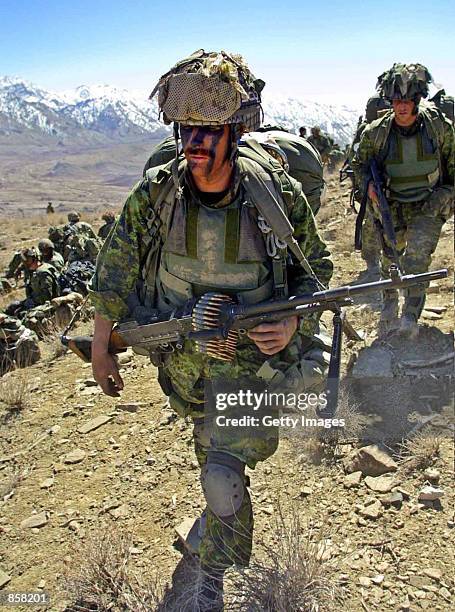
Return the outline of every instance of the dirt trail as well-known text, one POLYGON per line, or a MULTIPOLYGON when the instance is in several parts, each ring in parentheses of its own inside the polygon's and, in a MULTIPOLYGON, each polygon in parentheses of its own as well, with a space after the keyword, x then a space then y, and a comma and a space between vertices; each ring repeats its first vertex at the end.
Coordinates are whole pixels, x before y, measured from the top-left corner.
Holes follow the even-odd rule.
MULTIPOLYGON (((25 371, 15 371, 1 380, 13 379, 20 385, 25 373, 31 389, 30 404, 17 414, 1 416, 0 477, 4 502, 0 502, 0 569, 12 578, 4 588, 13 592, 43 589, 52 595, 48 610, 62 611, 68 603, 61 578, 74 553, 92 532, 102 533, 116 524, 134 533, 133 566, 146 577, 158 572, 163 579, 169 579, 181 555, 171 546, 175 539, 174 528, 187 516, 197 516, 203 508, 197 463, 191 447, 191 425, 169 412, 156 380, 156 370, 142 357, 126 355, 121 360, 126 387, 119 401, 102 395, 91 379, 91 370, 71 353, 56 359, 45 358, 25 371), (107 422, 85 434, 80 428, 102 414, 107 422), (26 527, 22 521, 43 512, 41 527, 26 527), (6 487, 11 477, 18 472, 24 477, 12 487, 6 487), (25 451, 14 460, 7 458, 20 451, 25 451)), ((445 494, 438 508, 422 508, 416 498, 426 479, 420 469, 398 477, 401 486, 409 495, 399 508, 382 506, 377 518, 362 517, 362 510, 381 497, 364 483, 348 488, 341 462, 331 466, 314 465, 304 460, 294 442, 283 440, 277 453, 251 473, 252 495, 256 519, 256 541, 267 536, 280 503, 285 513, 295 505, 306 530, 325 542, 326 551, 345 596, 345 610, 451 610, 453 553, 449 542, 453 536, 452 446, 446 435, 435 462, 445 494)), ((328 200, 320 213, 320 226, 335 256, 334 286, 354 280, 365 266, 352 248, 354 217, 348 202, 348 190, 329 177, 328 200)), ((438 320, 422 320, 448 334, 453 328, 451 277, 439 283, 438 291, 429 295, 428 305, 447 307, 438 320)), ((378 313, 374 303, 349 309, 352 323, 366 332, 367 345, 374 340, 378 313)), ((46 226, 24 227, 11 238, 2 237, 4 250, 0 251, 0 268, 6 263, 12 248, 45 234, 46 226)), ((453 223, 445 225, 432 268, 448 266, 453 274, 453 223)), ((347 344, 343 354, 344 367, 360 347, 347 344)))

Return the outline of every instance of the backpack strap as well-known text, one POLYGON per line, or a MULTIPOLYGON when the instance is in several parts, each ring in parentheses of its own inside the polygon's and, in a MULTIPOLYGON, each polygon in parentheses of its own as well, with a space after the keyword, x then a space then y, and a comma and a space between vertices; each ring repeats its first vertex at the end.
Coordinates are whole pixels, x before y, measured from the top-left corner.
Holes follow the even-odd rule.
POLYGON ((285 209, 285 204, 281 189, 281 182, 279 181, 277 186, 267 168, 262 167, 259 163, 247 158, 238 158, 238 163, 244 174, 243 184, 254 205, 278 239, 286 245, 306 272, 322 286, 293 235, 294 229, 287 216, 285 209))

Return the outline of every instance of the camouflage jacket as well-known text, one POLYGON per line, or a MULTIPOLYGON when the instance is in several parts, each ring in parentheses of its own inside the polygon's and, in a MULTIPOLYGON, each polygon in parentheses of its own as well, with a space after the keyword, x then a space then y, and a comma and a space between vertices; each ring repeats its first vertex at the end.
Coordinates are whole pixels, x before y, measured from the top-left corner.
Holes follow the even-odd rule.
POLYGON ((60 292, 57 280, 57 273, 54 267, 49 264, 42 263, 32 274, 26 286, 26 297, 33 302, 33 306, 41 305, 59 295, 60 292))
POLYGON ((321 156, 327 156, 331 149, 331 143, 329 138, 323 134, 317 137, 310 135, 307 140, 314 146, 321 156))
POLYGON ((107 237, 115 222, 113 221, 111 222, 107 222, 99 228, 98 233, 98 237, 104 241, 107 237))
MULTIPOLYGON (((96 271, 91 283, 90 297, 96 311, 104 318, 114 321, 118 321, 128 316, 129 309, 127 304, 129 297, 136 289, 136 283, 141 277, 141 267, 147 256, 147 237, 151 233, 157 233, 156 224, 150 224, 150 209, 154 210, 156 191, 156 186, 148 175, 134 187, 127 200, 113 230, 104 244, 97 259, 96 271)), ((298 182, 284 174, 287 184, 282 187, 286 197, 289 218, 294 228, 294 235, 318 278, 321 282, 326 283, 330 280, 333 267, 325 244, 319 235, 314 216, 298 182)), ((316 280, 309 277, 301 267, 296 263, 288 267, 289 293, 307 293, 317 290, 316 280)), ((242 178, 237 170, 234 174, 237 183, 231 193, 241 188, 242 178)), ((155 175, 158 181, 164 176, 170 176, 164 172, 165 166, 161 166, 155 175)), ((233 197, 228 194, 223 201, 216 203, 218 207, 229 204, 233 197)), ((189 189, 189 197, 193 197, 194 202, 198 202, 191 191, 191 181, 185 180, 185 189, 189 189)))
MULTIPOLYGON (((393 111, 389 111, 378 119, 365 126, 361 136, 359 145, 351 163, 355 177, 355 181, 363 197, 371 177, 369 169, 369 162, 375 157, 381 165, 387 154, 390 133, 394 123, 394 116, 393 111)), ((441 184, 448 186, 453 190, 455 170, 455 151, 454 128, 452 123, 441 115, 439 130, 434 130, 438 134, 433 138, 441 160, 441 184)), ((420 131, 427 128, 431 135, 432 130, 427 127, 428 122, 425 118, 418 123, 420 131)))

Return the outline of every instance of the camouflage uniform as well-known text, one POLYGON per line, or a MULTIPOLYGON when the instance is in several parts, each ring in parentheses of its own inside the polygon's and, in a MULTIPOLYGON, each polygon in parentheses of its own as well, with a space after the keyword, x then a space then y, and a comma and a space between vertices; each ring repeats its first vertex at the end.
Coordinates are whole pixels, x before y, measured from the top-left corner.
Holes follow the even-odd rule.
POLYGON ((107 237, 113 226, 115 222, 115 217, 114 219, 110 221, 105 223, 104 225, 99 228, 98 233, 98 237, 104 241, 107 237))
MULTIPOLYGON (((195 189, 185 161, 179 165, 180 184, 170 227, 159 248, 157 274, 150 262, 149 240, 157 237, 161 225, 155 204, 165 186, 172 184, 172 164, 149 169, 128 197, 121 214, 100 252, 90 294, 95 309, 103 318, 114 321, 131 316, 130 309, 138 300, 137 289, 140 289, 140 301, 164 312, 184 304, 191 296, 198 297, 210 290, 235 295, 251 304, 261 301, 273 295, 273 283, 270 259, 267 255, 263 236, 257 227, 257 210, 249 203, 240 158, 234 164, 232 183, 228 193, 218 201, 209 194, 201 194, 195 189)), ((276 355, 267 358, 247 336, 239 340, 233 362, 224 362, 197 351, 193 341, 186 341, 183 350, 167 353, 159 373, 159 380, 173 407, 182 415, 191 416, 195 423, 194 436, 196 456, 204 472, 214 453, 251 468, 274 453, 279 438, 275 429, 257 434, 250 430, 220 437, 212 428, 213 422, 206 413, 206 384, 215 385, 244 378, 252 382, 261 382, 259 371, 267 361, 271 372, 279 374, 289 368, 291 381, 298 376, 299 359, 310 327, 314 332, 314 325, 304 321, 288 347, 276 355)), ((245 486, 243 501, 227 523, 207 506, 207 523, 199 551, 201 564, 223 568, 232 564, 247 565, 251 552, 253 521, 250 497, 245 486)), ((329 281, 332 271, 328 250, 318 234, 313 215, 299 184, 283 172, 282 187, 295 236, 315 273, 323 283, 329 281)), ((289 293, 313 292, 318 282, 311 278, 295 262, 289 268, 289 293)))
POLYGON ((27 309, 36 306, 42 305, 46 302, 58 296, 60 292, 57 280, 57 274, 55 268, 49 264, 43 262, 36 270, 32 272, 29 280, 26 285, 27 309))
POLYGON ((314 146, 321 156, 323 162, 327 163, 332 146, 331 139, 326 135, 321 132, 319 128, 312 128, 311 133, 307 140, 314 146))
POLYGON ((16 318, 0 312, 0 375, 15 367, 25 367, 34 363, 40 359, 40 351, 38 343, 38 339, 35 333, 21 324, 20 320, 16 318))
MULTIPOLYGON (((399 127, 395 122, 392 110, 366 127, 362 135, 358 150, 353 160, 356 181, 364 194, 370 180, 369 161, 375 157, 381 168, 387 184, 386 194, 390 207, 395 229, 402 267, 406 273, 421 273, 428 270, 432 255, 437 245, 443 224, 453 212, 454 188, 454 135, 453 126, 443 115, 421 104, 415 122, 408 128, 399 127)), ((407 291, 403 314, 418 320, 425 302, 425 287, 418 286, 407 291)), ((390 264, 390 246, 383 235, 382 274, 387 277, 390 264)), ((396 301, 396 295, 385 295, 387 300, 396 301)), ((371 213, 380 222, 375 208, 371 207, 371 213)))

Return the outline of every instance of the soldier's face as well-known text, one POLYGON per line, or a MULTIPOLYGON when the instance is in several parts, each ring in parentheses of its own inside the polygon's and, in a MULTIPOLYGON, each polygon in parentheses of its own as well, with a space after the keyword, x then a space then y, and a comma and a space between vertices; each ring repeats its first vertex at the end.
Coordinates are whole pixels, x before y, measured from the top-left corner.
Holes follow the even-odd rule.
POLYGON ((401 99, 393 99, 392 104, 395 116, 395 119, 398 125, 405 127, 413 124, 416 119, 416 115, 414 113, 415 104, 413 100, 401 99))
POLYGON ((180 129, 183 151, 189 167, 195 177, 207 178, 218 173, 227 164, 229 148, 229 126, 189 126, 181 125, 180 129))

